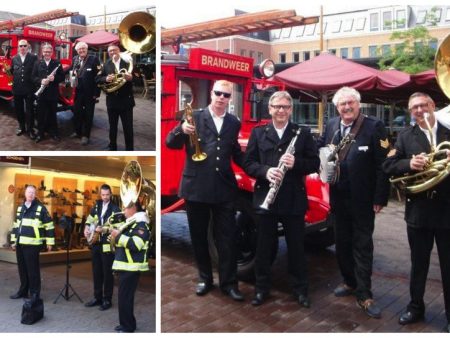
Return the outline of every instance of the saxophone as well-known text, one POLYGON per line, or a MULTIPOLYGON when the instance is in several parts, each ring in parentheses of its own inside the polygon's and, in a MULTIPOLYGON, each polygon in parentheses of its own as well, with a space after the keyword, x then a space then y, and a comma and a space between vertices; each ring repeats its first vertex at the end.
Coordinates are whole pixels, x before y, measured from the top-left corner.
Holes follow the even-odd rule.
MULTIPOLYGON (((282 184, 285 174, 288 169, 286 165, 281 161, 279 161, 277 168, 282 171, 282 177, 279 182, 275 182, 270 184, 270 188, 263 202, 259 207, 265 210, 269 210, 269 206, 273 203, 282 184)), ((300 133, 301 129, 299 128, 296 132, 295 136, 291 140, 284 154, 290 154, 294 155, 295 151, 295 144, 300 133)))

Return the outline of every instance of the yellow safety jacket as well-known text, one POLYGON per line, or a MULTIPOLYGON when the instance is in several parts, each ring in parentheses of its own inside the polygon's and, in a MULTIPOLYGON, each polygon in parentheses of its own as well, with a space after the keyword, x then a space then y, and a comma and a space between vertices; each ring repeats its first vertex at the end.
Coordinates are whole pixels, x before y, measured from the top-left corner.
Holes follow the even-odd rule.
POLYGON ((116 237, 116 244, 115 259, 113 263, 112 269, 119 271, 149 271, 148 260, 148 252, 150 236, 149 223, 149 218, 145 212, 139 212, 125 222, 130 226, 116 237))
POLYGON ((16 216, 12 231, 11 240, 12 244, 31 245, 42 245, 45 239, 47 245, 55 245, 55 235, 53 222, 45 206, 35 199, 28 209, 24 203, 17 208, 16 216))

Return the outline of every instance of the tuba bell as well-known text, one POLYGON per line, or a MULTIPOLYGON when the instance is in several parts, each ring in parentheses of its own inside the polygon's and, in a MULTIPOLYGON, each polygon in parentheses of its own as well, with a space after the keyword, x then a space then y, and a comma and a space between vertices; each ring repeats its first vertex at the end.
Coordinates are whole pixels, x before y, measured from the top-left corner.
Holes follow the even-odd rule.
MULTIPOLYGON (((153 183, 143 178, 141 167, 137 161, 130 161, 125 167, 122 174, 120 185, 120 195, 122 203, 122 209, 133 206, 137 203, 139 203, 149 216, 152 236, 153 239, 156 211, 156 189, 153 183)), ((131 224, 122 221, 116 229, 121 233, 127 229, 131 224)), ((114 251, 115 245, 114 239, 111 236, 110 241, 112 251, 114 251)), ((115 227, 113 223, 109 222, 111 227, 115 227)), ((117 218, 120 214, 115 214, 117 218)))
POLYGON ((117 91, 127 82, 125 78, 126 73, 131 74, 133 69, 132 53, 141 54, 149 52, 155 48, 156 43, 155 18, 147 12, 134 12, 129 14, 123 19, 119 25, 119 37, 121 45, 128 51, 121 54, 121 58, 126 62, 129 63, 128 69, 123 68, 114 74, 114 78, 112 82, 98 85, 104 92, 109 93, 117 91))

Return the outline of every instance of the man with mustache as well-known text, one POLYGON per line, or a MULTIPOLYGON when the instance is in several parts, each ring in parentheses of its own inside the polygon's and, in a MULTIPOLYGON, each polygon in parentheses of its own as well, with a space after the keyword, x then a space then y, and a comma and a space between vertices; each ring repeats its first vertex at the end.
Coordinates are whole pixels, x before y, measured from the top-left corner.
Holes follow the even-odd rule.
MULTIPOLYGON (((412 194, 406 194, 405 215, 405 220, 407 224, 407 232, 411 253, 410 292, 411 299, 406 309, 399 318, 399 324, 404 325, 414 323, 424 319, 425 308, 424 295, 431 254, 435 240, 439 259, 442 279, 445 310, 447 321, 445 332, 450 330, 450 248, 449 244, 450 240, 450 180, 448 176, 440 183, 423 192, 412 194)), ((394 147, 383 164, 383 169, 390 175, 401 176, 408 173, 413 174, 421 172, 425 169, 432 147, 444 141, 450 141, 450 130, 443 125, 441 121, 437 119, 434 111, 435 107, 434 103, 430 96, 424 93, 416 92, 409 99, 408 107, 412 118, 416 119, 416 125, 407 128, 401 132, 394 147)), ((435 160, 445 160, 450 161, 450 152, 448 148, 444 153, 436 156, 435 160)))
POLYGON ((371 290, 371 281, 373 258, 373 237, 375 215, 381 211, 387 204, 389 192, 389 182, 381 167, 389 148, 389 143, 383 123, 374 117, 360 114, 360 94, 354 88, 344 87, 337 91, 333 98, 333 102, 337 108, 339 116, 329 120, 324 133, 318 142, 319 147, 328 144, 338 144, 349 133, 352 140, 338 152, 339 162, 337 166, 339 173, 339 179, 335 184, 330 186, 330 200, 332 211, 336 217, 335 235, 336 239, 336 254, 343 281, 334 291, 336 298, 355 294, 358 305, 371 317, 381 318, 381 310, 374 302, 371 290))

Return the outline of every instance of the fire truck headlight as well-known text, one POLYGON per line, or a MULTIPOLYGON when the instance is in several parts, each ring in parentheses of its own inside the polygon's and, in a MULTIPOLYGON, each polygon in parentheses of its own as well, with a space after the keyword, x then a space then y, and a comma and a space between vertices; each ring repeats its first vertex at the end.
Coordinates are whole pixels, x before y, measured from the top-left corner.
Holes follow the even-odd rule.
POLYGON ((262 61, 259 67, 260 74, 265 78, 269 78, 272 77, 275 71, 275 65, 273 61, 269 59, 264 59, 266 60, 262 61))

